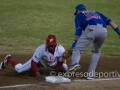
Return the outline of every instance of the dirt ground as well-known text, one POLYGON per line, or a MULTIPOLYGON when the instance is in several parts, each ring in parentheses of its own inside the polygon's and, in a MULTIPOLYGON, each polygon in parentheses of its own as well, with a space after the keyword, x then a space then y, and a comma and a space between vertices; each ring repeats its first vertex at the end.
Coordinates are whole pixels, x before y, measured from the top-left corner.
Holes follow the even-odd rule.
MULTIPOLYGON (((80 75, 76 77, 71 77, 69 78, 73 81, 71 82, 69 83, 61 83, 57 84, 49 83, 45 81, 40 81, 35 77, 33 72, 31 71, 26 72, 19 74, 16 72, 15 71, 13 67, 9 64, 4 70, 0 71, 0 89, 16 90, 50 90, 74 90, 72 89, 77 90, 103 90, 101 89, 108 90, 120 90, 120 80, 110 80, 92 81, 86 80, 86 78, 85 76, 80 76, 80 75), (2 87, 6 86, 18 85, 22 85, 24 84, 35 84, 35 85, 10 88, 11 87, 5 88, 2 87), (74 81, 72 80, 84 80, 86 81, 77 82, 73 82, 74 81)), ((120 55, 119 57, 111 56, 101 56, 97 66, 96 72, 101 74, 97 75, 100 77, 99 79, 105 78, 103 79, 110 78, 120 78, 120 55), (113 72, 115 73, 112 73, 113 72)), ((83 74, 88 71, 87 70, 90 62, 90 55, 83 55, 80 62, 81 68, 82 69, 75 71, 83 74)), ((31 58, 32 55, 12 55, 14 59, 22 63, 24 63, 31 58)), ((43 76, 49 76, 52 69, 48 68, 39 68, 40 71, 43 76)), ((3 60, 6 55, 2 54, 1 56, 0 54, 0 63, 3 60)), ((70 59, 68 59, 67 61, 68 67, 69 65, 70 59)))

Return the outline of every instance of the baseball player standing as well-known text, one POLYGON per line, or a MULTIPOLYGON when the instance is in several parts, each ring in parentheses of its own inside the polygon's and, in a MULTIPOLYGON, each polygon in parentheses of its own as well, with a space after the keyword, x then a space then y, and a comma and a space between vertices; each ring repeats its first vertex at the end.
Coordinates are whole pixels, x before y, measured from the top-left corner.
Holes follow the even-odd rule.
POLYGON ((74 40, 72 44, 73 49, 72 54, 70 65, 71 66, 69 70, 66 72, 70 72, 74 70, 79 69, 77 68, 81 66, 79 64, 81 56, 81 55, 88 46, 92 43, 93 43, 92 54, 91 60, 90 63, 88 70, 87 77, 87 79, 94 79, 95 77, 95 72, 97 64, 99 60, 100 54, 100 50, 107 36, 107 28, 106 30, 107 25, 110 25, 116 32, 119 36, 120 38, 120 30, 117 26, 111 19, 99 12, 92 10, 86 10, 86 8, 84 4, 80 4, 78 5, 77 5, 75 9, 76 9, 76 12, 74 13, 75 17, 75 28, 76 28, 74 40), (82 30, 84 31, 82 34, 82 30))
POLYGON ((1 70, 5 69, 5 68, 8 64, 8 63, 12 64, 12 65, 18 73, 20 73, 24 71, 27 71, 31 69, 35 72, 38 79, 43 79, 43 75, 42 77, 41 74, 39 72, 38 65, 39 63, 43 65, 45 67, 49 67, 53 68, 57 71, 61 71, 66 72, 68 69, 68 67, 65 61, 65 60, 62 59, 62 54, 63 54, 65 50, 63 46, 57 43, 56 38, 56 36, 54 35, 48 35, 47 39, 46 40, 46 44, 43 44, 38 47, 34 53, 31 59, 26 62, 27 63, 22 64, 19 62, 13 59, 11 55, 7 55, 3 61, 1 62, 0 67, 1 70))

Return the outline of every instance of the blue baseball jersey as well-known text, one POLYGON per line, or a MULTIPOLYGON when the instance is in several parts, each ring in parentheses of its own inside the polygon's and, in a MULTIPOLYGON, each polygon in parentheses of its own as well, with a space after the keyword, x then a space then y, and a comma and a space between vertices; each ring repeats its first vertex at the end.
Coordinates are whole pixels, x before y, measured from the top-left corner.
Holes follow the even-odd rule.
POLYGON ((83 11, 77 14, 75 18, 75 26, 76 30, 75 35, 77 36, 81 36, 82 32, 82 30, 86 30, 84 29, 89 25, 95 25, 99 24, 104 25, 102 26, 106 28, 106 26, 110 24, 111 21, 112 20, 101 13, 93 10, 88 10, 90 11, 83 11))

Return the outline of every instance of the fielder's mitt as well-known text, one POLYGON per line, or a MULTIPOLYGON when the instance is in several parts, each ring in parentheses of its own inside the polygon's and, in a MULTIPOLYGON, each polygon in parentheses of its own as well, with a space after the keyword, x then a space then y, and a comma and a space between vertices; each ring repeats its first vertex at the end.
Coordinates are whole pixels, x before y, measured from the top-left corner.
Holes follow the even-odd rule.
POLYGON ((68 49, 67 49, 63 54, 62 58, 65 59, 69 58, 72 54, 72 47, 68 49))

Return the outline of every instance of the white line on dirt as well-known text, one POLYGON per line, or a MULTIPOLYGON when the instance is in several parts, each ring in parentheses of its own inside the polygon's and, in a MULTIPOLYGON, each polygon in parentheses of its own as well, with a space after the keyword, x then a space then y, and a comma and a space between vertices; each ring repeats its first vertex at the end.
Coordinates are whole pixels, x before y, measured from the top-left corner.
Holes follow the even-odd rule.
POLYGON ((120 80, 120 78, 102 78, 104 79, 99 79, 87 80, 71 80, 74 82, 83 82, 96 81, 101 81, 105 80, 103 81, 114 80, 120 80))
MULTIPOLYGON (((102 78, 104 79, 99 79, 87 80, 72 80, 72 82, 83 82, 96 81, 102 81, 115 80, 120 80, 120 78, 102 78)), ((5 86, 0 86, 0 88, 12 88, 24 86, 29 86, 38 85, 36 84, 19 84, 21 85, 17 85, 5 86)))
POLYGON ((17 85, 5 86, 0 86, 0 88, 11 88, 24 86, 29 86, 38 85, 36 84, 19 84, 21 85, 17 85))

